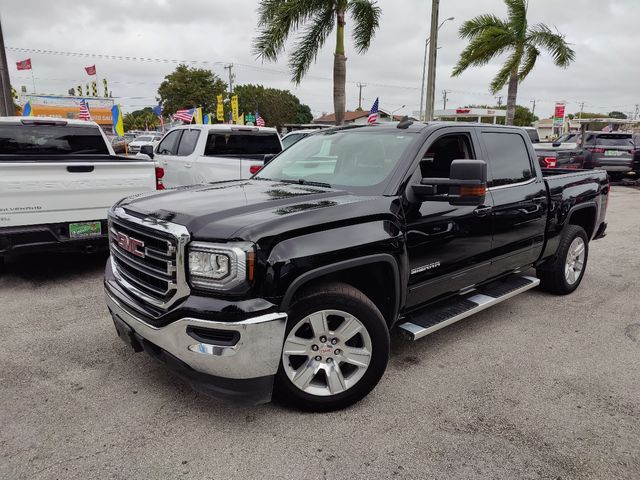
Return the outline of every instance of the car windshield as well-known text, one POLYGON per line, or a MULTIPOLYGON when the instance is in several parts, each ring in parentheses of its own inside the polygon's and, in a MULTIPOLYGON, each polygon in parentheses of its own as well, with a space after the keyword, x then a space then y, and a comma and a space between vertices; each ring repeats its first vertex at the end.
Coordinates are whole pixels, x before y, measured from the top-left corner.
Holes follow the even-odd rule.
POLYGON ((560 136, 556 141, 556 142, 561 143, 565 143, 574 141, 577 135, 576 133, 570 133, 560 136))
POLYGON ((320 184, 362 193, 380 193, 384 188, 384 182, 391 173, 409 144, 415 139, 415 134, 403 130, 361 131, 350 129, 315 134, 308 137, 285 150, 259 172, 255 178, 307 184, 320 184))
POLYGON ((93 154, 108 155, 109 151, 104 138, 97 127, 74 126, 68 125, 44 125, 0 125, 0 156, 4 154, 37 155, 93 154))
POLYGON ((137 142, 149 142, 153 141, 153 137, 149 136, 138 136, 140 137, 136 137, 135 140, 137 142))

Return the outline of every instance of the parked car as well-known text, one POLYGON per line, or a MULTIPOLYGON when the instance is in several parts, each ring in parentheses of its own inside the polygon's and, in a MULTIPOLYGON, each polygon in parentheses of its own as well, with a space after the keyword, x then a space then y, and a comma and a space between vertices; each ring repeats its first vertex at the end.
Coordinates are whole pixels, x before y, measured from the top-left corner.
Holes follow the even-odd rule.
POLYGON ((187 125, 177 127, 168 132, 154 150, 147 146, 142 146, 141 153, 155 159, 165 170, 164 182, 167 187, 171 187, 225 180, 248 178, 255 173, 264 165, 265 157, 268 159, 282 151, 282 145, 276 129, 272 128, 216 124, 212 125, 187 125))
POLYGON ((415 340, 536 286, 557 294, 569 294, 578 287, 586 270, 590 240, 605 236, 605 214, 609 185, 604 171, 542 174, 528 135, 518 127, 442 123, 416 124, 405 122, 353 127, 317 133, 281 153, 252 178, 176 189, 150 197, 133 197, 117 203, 110 212, 112 254, 105 273, 106 300, 118 333, 135 351, 143 350, 166 363, 199 390, 215 396, 248 402, 266 402, 274 395, 297 408, 319 411, 335 410, 357 402, 375 387, 385 370, 389 356, 389 329, 394 328, 415 340), (525 272, 536 267, 536 278, 525 272))
POLYGON ((33 117, 0 117, 0 261, 12 254, 37 250, 76 250, 89 251, 107 247, 107 212, 110 206, 124 197, 154 190, 161 186, 161 172, 153 162, 116 156, 104 133, 94 122, 33 117))
POLYGON ((159 143, 162 138, 162 135, 158 133, 151 133, 138 136, 132 141, 128 145, 128 153, 133 154, 139 153, 142 146, 147 145, 151 146, 153 149, 159 143))
POLYGON ((284 150, 288 148, 299 141, 313 133, 318 130, 310 130, 297 130, 289 133, 283 136, 281 140, 282 145, 284 150))
POLYGON ((633 168, 633 160, 635 152, 635 146, 631 133, 617 132, 606 133, 599 131, 587 131, 582 142, 582 146, 584 150, 584 168, 592 168, 605 170, 609 175, 612 180, 620 180, 628 173, 632 172, 633 168))
POLYGON ((522 127, 527 133, 528 134, 531 141, 531 142, 535 144, 540 143, 540 139, 539 134, 536 128, 532 127, 522 127))

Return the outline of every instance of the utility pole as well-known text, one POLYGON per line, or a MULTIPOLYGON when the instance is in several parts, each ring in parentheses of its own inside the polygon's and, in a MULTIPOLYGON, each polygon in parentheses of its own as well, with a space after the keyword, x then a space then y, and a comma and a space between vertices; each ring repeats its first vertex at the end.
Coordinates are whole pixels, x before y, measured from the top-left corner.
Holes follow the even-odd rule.
POLYGON ((443 97, 443 110, 446 110, 447 100, 447 96, 450 91, 445 89, 445 90, 442 91, 443 97))
POLYGON ((234 65, 235 64, 231 63, 228 64, 223 67, 229 71, 229 95, 231 96, 233 93, 233 83, 235 79, 235 75, 232 73, 232 69, 234 65))
POLYGON ((358 110, 362 110, 361 101, 362 103, 362 88, 366 87, 367 85, 360 82, 359 82, 356 84, 359 88, 359 95, 358 110))
POLYGON ((579 103, 580 106, 579 119, 582 119, 582 115, 585 103, 584 101, 579 103))
POLYGON ((535 112, 536 103, 536 99, 532 99, 534 100, 531 100, 532 106, 532 116, 534 116, 535 112))
POLYGON ((502 105, 502 98, 503 98, 502 96, 498 96, 497 98, 496 96, 497 100, 498 107, 501 107, 502 105))
POLYGON ((14 109, 13 97, 11 89, 9 73, 6 56, 4 41, 2 32, 1 21, 0 23, 0 116, 11 116, 15 114, 14 109))
POLYGON ((431 21, 429 43, 429 62, 426 95, 425 121, 429 122, 433 120, 434 112, 435 88, 436 78, 437 44, 438 28, 439 6, 439 0, 432 0, 431 21))
POLYGON ((638 115, 640 114, 640 104, 635 104, 634 118, 633 116, 634 121, 638 119, 638 115))

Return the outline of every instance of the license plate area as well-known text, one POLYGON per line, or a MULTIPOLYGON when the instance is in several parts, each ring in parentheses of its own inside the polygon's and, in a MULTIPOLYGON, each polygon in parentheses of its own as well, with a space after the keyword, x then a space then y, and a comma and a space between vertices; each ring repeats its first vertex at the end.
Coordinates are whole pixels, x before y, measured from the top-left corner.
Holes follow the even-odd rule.
POLYGON ((625 152, 623 152, 616 150, 605 150, 604 155, 607 156, 618 156, 623 154, 625 152))
POLYGON ((88 222, 69 223, 69 238, 74 239, 78 239, 98 237, 102 236, 102 226, 100 221, 94 221, 88 222))

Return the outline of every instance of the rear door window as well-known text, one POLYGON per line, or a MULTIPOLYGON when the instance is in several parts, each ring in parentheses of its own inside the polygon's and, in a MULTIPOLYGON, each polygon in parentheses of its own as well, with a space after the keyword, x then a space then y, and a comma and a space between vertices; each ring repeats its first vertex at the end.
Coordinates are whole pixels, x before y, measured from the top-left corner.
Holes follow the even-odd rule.
POLYGON ((45 155, 49 156, 64 155, 83 155, 87 154, 108 155, 109 151, 106 142, 98 128, 92 127, 61 125, 0 125, 0 161, 3 155, 45 155))
POLYGON ((210 132, 208 136, 204 154, 207 156, 219 156, 236 155, 234 156, 273 154, 279 153, 282 149, 277 134, 263 134, 257 133, 251 134, 239 132, 210 132))
POLYGON ((177 153, 178 156, 187 156, 193 153, 194 151, 200 134, 200 130, 194 129, 185 130, 180 141, 177 153))
POLYGON ((177 148, 180 137, 182 135, 183 129, 178 130, 174 130, 168 133, 160 143, 157 148, 157 153, 165 155, 177 155, 177 148))
POLYGON ((530 180, 534 175, 530 160, 527 146, 524 140, 520 135, 513 133, 501 133, 485 132, 482 134, 488 153, 488 166, 491 177, 489 183, 489 187, 493 187, 518 183, 530 180))

